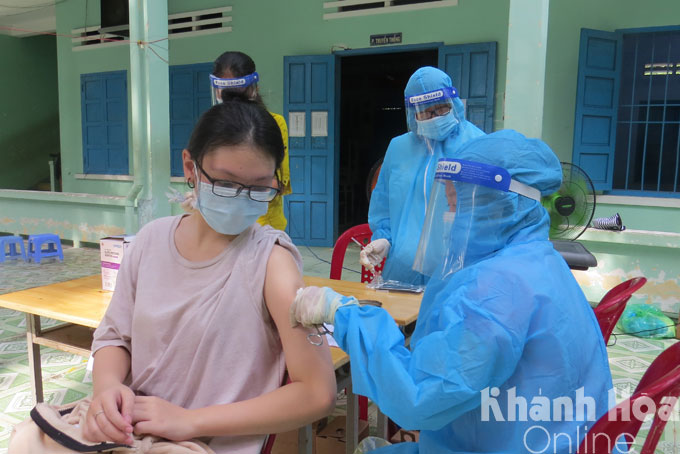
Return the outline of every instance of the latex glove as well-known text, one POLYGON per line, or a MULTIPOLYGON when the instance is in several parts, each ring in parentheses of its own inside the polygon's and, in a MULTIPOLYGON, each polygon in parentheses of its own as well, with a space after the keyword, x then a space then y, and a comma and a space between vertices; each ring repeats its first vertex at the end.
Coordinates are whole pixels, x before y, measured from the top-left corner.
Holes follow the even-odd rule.
POLYGON ((388 240, 384 239, 378 239, 371 242, 362 249, 360 253, 360 264, 364 267, 371 271, 371 273, 375 274, 375 266, 379 265, 388 254, 391 246, 388 240))
POLYGON ((353 297, 348 297, 338 293, 327 287, 319 287, 312 286, 298 289, 296 296, 289 311, 291 326, 294 327, 300 324, 306 327, 310 327, 326 323, 333 324, 335 314, 338 308, 350 305, 359 305, 358 300, 353 297))
POLYGON ((176 203, 180 204, 183 210, 187 213, 192 213, 196 211, 196 202, 195 195, 193 191, 188 191, 183 194, 171 187, 165 193, 168 199, 172 203, 176 203))

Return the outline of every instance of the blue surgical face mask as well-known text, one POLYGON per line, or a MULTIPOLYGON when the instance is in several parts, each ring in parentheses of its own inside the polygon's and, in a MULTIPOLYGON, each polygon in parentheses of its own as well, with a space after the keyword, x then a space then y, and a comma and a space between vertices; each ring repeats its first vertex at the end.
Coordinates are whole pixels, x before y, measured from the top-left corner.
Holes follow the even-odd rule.
POLYGON ((426 120, 416 120, 417 126, 417 134, 426 138, 437 141, 442 141, 449 137, 459 122, 453 111, 452 111, 447 114, 426 120))
POLYGON ((250 198, 245 191, 233 198, 216 196, 212 191, 212 183, 200 182, 196 187, 196 193, 197 207, 208 225, 214 230, 219 233, 229 235, 237 235, 241 233, 251 225, 261 216, 265 214, 268 208, 268 203, 255 201, 250 198))

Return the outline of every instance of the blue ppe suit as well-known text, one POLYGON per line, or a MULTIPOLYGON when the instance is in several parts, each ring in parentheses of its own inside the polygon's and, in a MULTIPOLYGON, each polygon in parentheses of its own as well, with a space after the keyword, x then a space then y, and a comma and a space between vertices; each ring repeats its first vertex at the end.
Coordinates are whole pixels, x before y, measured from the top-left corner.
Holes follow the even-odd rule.
MULTIPOLYGON (((393 138, 388 147, 380 172, 376 186, 372 193, 369 207, 368 222, 372 232, 372 240, 383 238, 388 240, 391 246, 383 271, 383 277, 411 284, 425 284, 428 278, 412 269, 419 240, 424 221, 433 180, 436 163, 442 157, 454 157, 457 150, 469 140, 484 135, 483 131, 464 119, 464 106, 459 98, 453 98, 455 113, 459 121, 450 136, 443 141, 430 141, 433 150, 429 149, 424 139, 416 134, 416 121, 412 111, 407 116, 407 122, 410 132, 393 138)), ((411 77, 405 89, 405 96, 411 96, 443 88, 452 86, 450 77, 440 70, 432 67, 419 68, 411 77)))
MULTIPOLYGON (((474 216, 468 251, 472 261, 444 280, 432 277, 425 291, 410 349, 405 348, 403 335, 387 312, 377 307, 343 306, 335 312, 335 340, 350 356, 354 391, 375 401, 382 411, 405 429, 421 429, 419 443, 401 443, 375 451, 382 453, 446 454, 451 453, 574 453, 587 430, 609 409, 608 392, 613 388, 605 345, 595 316, 567 265, 548 240, 549 216, 539 202, 515 194, 494 191, 493 204, 499 204, 506 217, 491 219, 481 212, 474 216), (571 399, 572 419, 553 399, 571 399)), ((561 182, 560 164, 546 145, 513 132, 502 131, 469 142, 456 157, 505 167, 514 179, 539 189, 544 196, 556 190, 561 182)))

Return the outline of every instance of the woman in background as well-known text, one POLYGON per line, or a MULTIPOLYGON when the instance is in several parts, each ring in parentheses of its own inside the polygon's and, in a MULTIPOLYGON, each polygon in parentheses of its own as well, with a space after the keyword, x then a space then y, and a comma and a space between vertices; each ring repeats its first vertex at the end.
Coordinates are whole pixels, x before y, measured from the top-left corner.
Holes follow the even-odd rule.
MULTIPOLYGON (((222 93, 235 91, 244 93, 250 99, 258 103, 263 107, 266 107, 259 93, 257 84, 259 80, 254 61, 246 54, 238 51, 226 51, 215 60, 211 81, 213 105, 222 102, 222 93)), ((285 120, 282 115, 270 112, 279 127, 284 146, 284 157, 277 174, 281 189, 280 193, 270 202, 266 213, 257 220, 260 225, 269 225, 280 230, 285 230, 287 223, 284 213, 283 204, 283 197, 292 193, 290 178, 288 144, 288 132, 285 120)))

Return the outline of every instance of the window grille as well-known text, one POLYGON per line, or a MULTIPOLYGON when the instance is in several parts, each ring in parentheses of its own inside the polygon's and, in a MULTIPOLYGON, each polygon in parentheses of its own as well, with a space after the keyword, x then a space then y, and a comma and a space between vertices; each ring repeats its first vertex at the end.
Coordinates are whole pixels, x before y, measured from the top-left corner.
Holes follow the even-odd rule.
POLYGON ((680 193, 680 31, 623 34, 621 81, 618 108, 613 183, 612 190, 680 193))
MULTIPOLYGON (((224 33, 233 31, 231 25, 232 19, 231 12, 231 6, 173 14, 168 16, 168 39, 217 33, 224 33)), ((129 25, 103 28, 98 25, 89 27, 78 28, 71 31, 76 37, 72 38, 72 50, 82 50, 88 48, 126 44, 128 42, 116 42, 127 40, 129 36, 129 25)))
POLYGON ((371 0, 338 0, 336 1, 324 2, 323 6, 324 10, 323 19, 334 19, 375 14, 381 14, 397 12, 453 6, 457 6, 459 0, 385 0, 381 1, 371 0))

